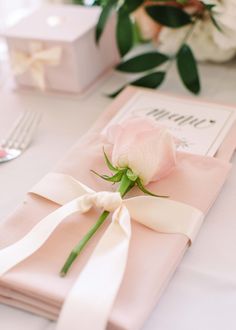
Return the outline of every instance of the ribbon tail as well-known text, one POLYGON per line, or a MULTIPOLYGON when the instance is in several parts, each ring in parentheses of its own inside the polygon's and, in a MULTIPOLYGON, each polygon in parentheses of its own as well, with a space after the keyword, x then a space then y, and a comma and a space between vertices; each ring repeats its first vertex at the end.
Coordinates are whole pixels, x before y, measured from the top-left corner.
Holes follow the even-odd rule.
POLYGON ((13 51, 11 52, 10 53, 10 61, 12 70, 14 75, 20 75, 24 73, 29 69, 30 65, 30 60, 24 53, 13 51))
POLYGON ((80 329, 87 330, 95 329, 98 330, 104 330, 106 326, 111 309, 122 281, 127 261, 130 238, 131 234, 130 217, 127 207, 123 206, 114 213, 112 222, 98 244, 87 264, 79 276, 69 293, 62 308, 58 323, 57 330, 63 330, 67 329, 74 330, 78 330, 78 325, 80 329))
POLYGON ((63 205, 77 198, 87 194, 95 193, 95 191, 80 182, 76 180, 71 176, 59 173, 50 173, 45 175, 42 180, 37 183, 29 192, 38 195, 60 205, 63 205))
POLYGON ((137 196, 124 201, 125 205, 129 211, 130 215, 132 219, 149 228, 162 233, 183 234, 189 239, 189 243, 192 244, 196 237, 204 219, 204 215, 202 211, 196 208, 186 204, 172 200, 155 197, 147 196, 137 196))
POLYGON ((52 66, 57 66, 61 63, 60 62, 62 51, 61 47, 57 46, 56 46, 49 49, 42 50, 37 53, 34 54, 34 59, 37 61, 43 61, 44 63, 44 64, 52 66))
POLYGON ((45 90, 46 87, 45 82, 45 78, 44 67, 42 63, 41 62, 37 62, 35 61, 31 66, 31 73, 32 77, 36 84, 41 90, 45 90))
POLYGON ((25 259, 30 256, 40 248, 47 240, 62 221, 68 216, 78 211, 83 212, 83 207, 84 195, 70 202, 59 208, 47 216, 42 220, 27 234, 21 239, 15 243, 1 250, 0 251, 0 277, 9 270, 25 259))

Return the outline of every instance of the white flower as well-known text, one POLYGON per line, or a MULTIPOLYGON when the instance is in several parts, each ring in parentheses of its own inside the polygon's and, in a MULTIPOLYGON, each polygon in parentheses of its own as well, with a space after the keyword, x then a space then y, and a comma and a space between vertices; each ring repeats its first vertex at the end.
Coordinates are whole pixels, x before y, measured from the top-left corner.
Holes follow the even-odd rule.
POLYGON ((213 38, 216 43, 217 44, 223 49, 227 50, 232 49, 236 50, 236 0, 224 0, 219 5, 215 7, 216 17, 216 18, 223 30, 223 33, 221 33, 215 29, 213 34, 213 38))
MULTIPOLYGON (((198 61, 204 61, 208 60, 216 62, 224 62, 234 57, 236 53, 236 0, 227 0, 219 1, 217 0, 213 2, 217 5, 213 9, 215 13, 214 17, 222 30, 222 33, 214 26, 210 18, 205 18, 197 22, 192 34, 187 43, 190 45, 198 61)), ((186 26, 178 29, 173 29, 164 27, 159 34, 158 43, 158 48, 160 51, 172 54, 176 53, 184 38, 190 26, 186 26)))

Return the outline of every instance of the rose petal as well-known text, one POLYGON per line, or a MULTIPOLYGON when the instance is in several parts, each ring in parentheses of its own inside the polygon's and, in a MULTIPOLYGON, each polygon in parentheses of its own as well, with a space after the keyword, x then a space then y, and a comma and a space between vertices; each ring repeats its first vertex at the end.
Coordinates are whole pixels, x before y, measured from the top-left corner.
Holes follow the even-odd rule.
POLYGON ((155 121, 149 118, 139 117, 140 118, 128 119, 119 125, 114 126, 112 159, 113 165, 122 168, 130 168, 135 174, 139 176, 142 181, 145 185, 152 181, 155 181, 160 179, 169 173, 171 169, 175 166, 175 145, 173 137, 169 133, 167 129, 159 124, 155 121))

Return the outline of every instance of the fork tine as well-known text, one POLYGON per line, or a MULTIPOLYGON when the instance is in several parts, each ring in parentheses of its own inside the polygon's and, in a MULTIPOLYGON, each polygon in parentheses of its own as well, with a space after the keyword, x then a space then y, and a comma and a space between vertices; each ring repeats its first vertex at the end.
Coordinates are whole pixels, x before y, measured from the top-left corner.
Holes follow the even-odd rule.
POLYGON ((29 144, 31 141, 34 133, 41 119, 41 113, 37 112, 34 112, 34 115, 32 119, 31 124, 21 137, 21 138, 18 142, 17 147, 21 149, 22 150, 26 149, 29 144))
POLYGON ((21 128, 26 120, 29 114, 28 110, 27 112, 24 112, 16 121, 13 125, 11 129, 6 138, 2 141, 1 145, 3 148, 7 148, 11 147, 12 143, 15 139, 14 138, 18 131, 22 129, 21 128))
POLYGON ((9 148, 17 149, 19 145, 19 141, 21 141, 23 136, 27 133, 30 127, 34 117, 34 113, 30 111, 28 111, 28 115, 25 117, 24 122, 20 126, 13 136, 10 147, 9 148))

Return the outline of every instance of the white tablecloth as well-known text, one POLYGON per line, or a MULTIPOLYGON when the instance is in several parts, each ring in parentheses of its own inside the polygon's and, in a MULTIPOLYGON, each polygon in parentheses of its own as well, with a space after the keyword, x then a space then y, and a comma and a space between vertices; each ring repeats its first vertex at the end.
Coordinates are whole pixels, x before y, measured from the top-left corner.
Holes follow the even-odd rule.
MULTIPOLYGON (((148 330, 236 330, 236 177, 236 168, 234 167, 231 174, 214 206, 211 210, 195 243, 189 250, 159 302, 143 329, 148 330)), ((82 97, 54 95, 43 95, 31 92, 13 93, 22 103, 24 108, 35 108, 43 110, 44 115, 36 136, 32 145, 19 159, 0 165, 0 220, 10 213, 23 198, 28 189, 34 184, 45 174, 53 168, 55 164, 75 141, 86 131, 104 109, 112 101, 104 96, 105 92, 111 91, 125 79, 120 75, 110 75, 101 81, 82 97)), ((210 100, 236 104, 236 62, 220 66, 207 64, 201 65, 200 69, 202 76, 203 90, 201 97, 210 100)), ((16 309, 0 305, 0 330, 51 330, 55 328, 55 324, 47 320, 16 309)), ((6 86, 0 93, 0 140, 20 111, 19 107, 14 106, 14 102, 11 107, 6 105, 11 97, 12 91, 6 86)), ((184 95, 188 94, 181 85, 174 67, 161 90, 184 95)), ((233 161, 236 166, 236 156, 233 161)))

